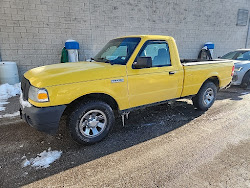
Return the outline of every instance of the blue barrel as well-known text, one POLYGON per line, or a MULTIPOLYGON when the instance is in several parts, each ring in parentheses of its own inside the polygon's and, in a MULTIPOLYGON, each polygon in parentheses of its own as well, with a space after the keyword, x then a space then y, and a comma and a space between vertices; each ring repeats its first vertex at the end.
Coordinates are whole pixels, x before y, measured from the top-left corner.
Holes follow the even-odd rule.
POLYGON ((212 48, 213 50, 215 46, 214 43, 210 42, 208 42, 204 44, 204 47, 207 46, 207 48, 211 50, 212 48))
POLYGON ((77 41, 73 40, 67 40, 65 43, 65 48, 68 50, 72 49, 76 49, 79 50, 80 49, 79 44, 77 41))

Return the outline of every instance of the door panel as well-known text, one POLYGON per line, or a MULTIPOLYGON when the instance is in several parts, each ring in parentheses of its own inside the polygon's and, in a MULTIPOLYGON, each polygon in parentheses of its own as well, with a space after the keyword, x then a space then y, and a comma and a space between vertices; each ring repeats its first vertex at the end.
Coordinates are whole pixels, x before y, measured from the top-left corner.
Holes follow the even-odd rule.
POLYGON ((169 50, 168 45, 166 41, 147 41, 143 46, 137 57, 152 57, 152 68, 135 69, 128 67, 128 85, 130 106, 134 107, 143 105, 162 101, 179 97, 181 90, 180 85, 181 87, 182 82, 181 78, 183 78, 183 72, 171 64, 169 50), (170 71, 173 74, 169 74, 170 71))
POLYGON ((173 67, 156 67, 154 68, 148 68, 151 70, 142 70, 144 69, 139 70, 131 71, 131 73, 128 77, 128 81, 129 99, 131 107, 134 107, 143 105, 162 101, 175 98, 179 95, 180 88, 177 86, 181 84, 179 78, 181 77, 182 71, 175 70, 173 67), (175 74, 169 76, 169 71, 175 71, 175 74))

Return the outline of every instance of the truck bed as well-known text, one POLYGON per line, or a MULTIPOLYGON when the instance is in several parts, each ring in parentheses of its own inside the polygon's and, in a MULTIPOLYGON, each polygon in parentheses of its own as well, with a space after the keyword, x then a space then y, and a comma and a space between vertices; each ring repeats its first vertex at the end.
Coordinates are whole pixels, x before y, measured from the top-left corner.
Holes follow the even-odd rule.
POLYGON ((183 89, 181 97, 197 94, 202 85, 207 79, 212 77, 213 75, 213 79, 218 79, 218 88, 225 87, 230 81, 232 79, 231 75, 233 63, 231 60, 207 60, 187 59, 183 59, 185 60, 181 60, 182 66, 183 64, 184 76, 183 89), (203 82, 200 81, 203 80, 203 82))

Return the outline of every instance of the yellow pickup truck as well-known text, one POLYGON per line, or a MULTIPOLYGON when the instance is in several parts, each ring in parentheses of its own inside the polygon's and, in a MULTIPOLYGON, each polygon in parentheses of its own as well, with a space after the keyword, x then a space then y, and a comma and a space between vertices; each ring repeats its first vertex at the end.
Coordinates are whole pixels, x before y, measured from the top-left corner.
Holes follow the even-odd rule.
POLYGON ((157 104, 171 100, 186 97, 191 97, 195 107, 201 110, 207 110, 214 102, 217 92, 221 88, 226 87, 231 81, 234 67, 233 62, 228 60, 211 60, 207 61, 189 60, 180 60, 175 40, 169 36, 143 35, 137 36, 128 36, 114 39, 107 43, 103 49, 94 57, 87 62, 67 63, 44 66, 32 69, 25 73, 21 84, 22 94, 20 98, 21 108, 21 117, 30 125, 41 131, 49 133, 55 133, 58 128, 60 119, 63 114, 67 115, 67 122, 69 130, 73 139, 81 144, 93 144, 103 139, 107 134, 114 123, 115 119, 115 114, 126 115, 131 111, 154 104, 157 104))

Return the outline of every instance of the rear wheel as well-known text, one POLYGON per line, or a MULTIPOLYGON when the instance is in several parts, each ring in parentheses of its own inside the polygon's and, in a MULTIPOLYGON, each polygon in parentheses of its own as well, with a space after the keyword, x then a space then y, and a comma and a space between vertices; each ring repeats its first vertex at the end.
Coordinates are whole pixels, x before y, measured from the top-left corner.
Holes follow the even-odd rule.
POLYGON ((77 142, 81 144, 93 144, 100 141, 107 136, 108 133, 110 129, 114 122, 114 114, 112 108, 107 104, 103 102, 99 101, 91 101, 89 102, 80 104, 79 106, 75 108, 69 117, 68 122, 70 132, 73 139, 77 142))
POLYGON ((246 89, 250 84, 250 71, 248 71, 244 76, 242 80, 241 87, 246 89))
POLYGON ((200 90, 196 96, 192 98, 193 104, 194 106, 200 110, 206 111, 207 110, 212 106, 215 100, 217 93, 217 89, 216 85, 212 82, 206 82, 201 88, 200 90))

